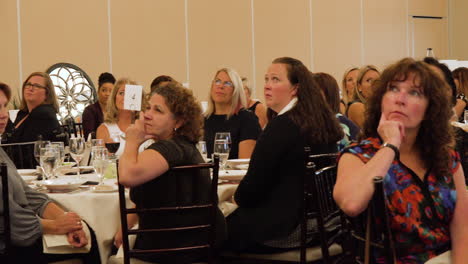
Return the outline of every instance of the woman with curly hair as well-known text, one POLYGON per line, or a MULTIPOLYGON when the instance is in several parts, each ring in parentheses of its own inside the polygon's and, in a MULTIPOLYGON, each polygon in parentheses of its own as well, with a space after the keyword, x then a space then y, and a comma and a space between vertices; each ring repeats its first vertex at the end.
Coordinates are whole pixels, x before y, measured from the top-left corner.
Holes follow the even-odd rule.
POLYGON ((339 159, 337 181, 334 191, 335 200, 345 213, 351 216, 356 216, 365 210, 374 192, 372 180, 374 176, 384 176, 385 198, 390 217, 390 227, 394 238, 397 263, 422 263, 451 248, 452 252, 452 263, 465 263, 467 258, 468 231, 465 224, 468 214, 468 197, 458 154, 453 150, 454 142, 453 130, 449 122, 452 113, 447 84, 425 63, 406 58, 386 68, 380 80, 373 84, 373 93, 367 102, 366 119, 363 129, 363 140, 348 147, 339 159))
MULTIPOLYGON (((204 170, 195 181, 193 177, 184 177, 185 171, 175 172, 169 171, 170 167, 194 164, 205 162, 195 145, 202 136, 203 117, 201 107, 191 91, 174 82, 165 85, 158 86, 152 93, 145 112, 140 114, 140 118, 126 130, 126 145, 119 164, 119 180, 121 184, 131 188, 130 195, 132 201, 139 207, 173 206, 178 203, 176 197, 181 198, 181 193, 183 189, 184 201, 208 202, 211 183, 209 172, 204 170), (138 153, 139 146, 149 137, 157 141, 142 152, 138 153)), ((174 247, 187 246, 202 238, 196 233, 182 233, 176 237, 169 237, 163 234, 139 234, 136 239, 135 248, 140 249, 146 249, 158 245, 163 245, 168 248, 174 247)), ((150 214, 138 215, 140 228, 159 228, 169 221, 174 222, 187 223, 199 219, 200 215, 192 213, 163 219, 150 214)), ((168 259, 152 257, 144 260, 161 263, 189 263, 196 262, 200 257, 195 250, 193 254, 181 255, 168 259)), ((216 228, 219 240, 223 239, 225 227, 224 218, 219 208, 217 214, 217 224, 216 228)), ((117 233, 114 245, 118 246, 121 242, 121 234, 117 233)), ((133 225, 138 218, 130 214, 129 225, 133 225)))

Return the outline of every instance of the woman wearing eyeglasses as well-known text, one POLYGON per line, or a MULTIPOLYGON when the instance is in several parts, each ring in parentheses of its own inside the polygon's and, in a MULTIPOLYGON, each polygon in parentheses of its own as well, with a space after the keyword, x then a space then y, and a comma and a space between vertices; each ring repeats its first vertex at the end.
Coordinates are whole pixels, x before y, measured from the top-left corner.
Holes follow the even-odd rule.
POLYGON ((229 155, 229 159, 246 158, 250 158, 261 130, 257 117, 251 112, 246 109, 246 100, 241 79, 239 75, 235 70, 228 68, 223 68, 217 71, 213 80, 210 92, 210 98, 207 110, 205 114, 204 135, 204 139, 207 145, 208 156, 211 156, 213 151, 215 134, 218 132, 230 132, 231 138, 231 149, 229 155))
POLYGON ((23 96, 18 114, 14 122, 14 129, 11 136, 8 140, 10 142, 26 142, 38 140, 37 139, 40 134, 44 140, 55 140, 54 130, 60 129, 60 125, 57 118, 58 109, 59 109, 53 83, 48 74, 43 72, 35 72, 30 74, 22 86, 22 94, 23 96))

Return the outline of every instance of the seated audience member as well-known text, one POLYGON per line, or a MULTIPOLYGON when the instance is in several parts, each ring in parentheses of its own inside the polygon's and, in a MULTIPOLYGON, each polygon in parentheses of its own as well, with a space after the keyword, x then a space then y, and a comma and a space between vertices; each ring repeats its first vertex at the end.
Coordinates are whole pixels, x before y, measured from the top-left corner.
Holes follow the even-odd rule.
POLYGON ((259 101, 254 100, 251 98, 252 90, 249 82, 247 78, 243 76, 242 81, 243 85, 247 104, 247 109, 256 115, 259 121, 259 124, 262 129, 264 128, 267 122, 266 109, 264 105, 259 101))
MULTIPOLYGON (((113 89, 107 104, 107 111, 105 117, 104 123, 99 126, 97 130, 96 138, 103 139, 105 143, 113 143, 118 142, 121 144, 115 154, 118 158, 121 155, 125 146, 125 131, 132 123, 135 117, 135 113, 133 111, 124 109, 125 86, 128 84, 135 85, 138 83, 123 77, 117 81, 113 89)), ((146 145, 142 145, 141 152, 144 148, 146 145)))
MULTIPOLYGON (((9 187, 9 205, 12 247, 9 256, 13 263, 35 263, 44 264, 50 261, 56 261, 71 258, 82 258, 87 263, 100 263, 99 254, 95 245, 92 247, 90 252, 85 254, 62 255, 44 254, 42 236, 44 234, 62 234, 67 235, 69 243, 74 247, 83 247, 87 245, 88 241, 83 229, 81 218, 76 213, 70 212, 66 212, 56 204, 45 194, 31 189, 22 179, 13 163, 1 147, 0 149, 0 161, 7 163, 9 187)), ((0 82, 0 135, 4 132, 8 118, 7 104, 11 97, 11 89, 5 84, 0 82)), ((0 244, 0 250, 4 250, 4 227, 3 216, 4 212, 3 203, 0 203, 0 244)), ((33 84, 39 84, 41 80, 32 79, 33 84)), ((0 182, 0 195, 1 193, 1 180, 0 182)))
POLYGON ((450 96, 453 109, 453 115, 451 121, 457 121, 461 115, 463 111, 464 107, 464 103, 462 99, 457 99, 457 89, 453 78, 450 70, 445 64, 438 62, 435 58, 431 57, 427 57, 423 59, 429 66, 433 70, 434 70, 439 77, 448 84, 446 91, 446 93, 450 96))
POLYGON ((52 81, 47 73, 39 72, 34 72, 28 76, 22 86, 22 100, 19 109, 20 109, 14 122, 14 128, 8 143, 37 141, 39 135, 41 135, 43 140, 55 140, 55 135, 60 127, 57 117, 58 109, 58 103, 52 81))
POLYGON ((150 86, 151 90, 151 92, 159 86, 166 85, 167 83, 175 81, 171 76, 165 75, 161 75, 157 77, 156 77, 152 82, 150 86))
POLYGON ((85 139, 87 139, 89 134, 93 132, 96 133, 97 128, 103 123, 104 119, 104 114, 107 107, 107 102, 110 95, 113 89, 116 80, 111 73, 106 72, 99 75, 98 86, 98 101, 95 103, 87 106, 84 110, 82 116, 82 122, 84 133, 85 139))
POLYGON ((468 110, 468 97, 467 99, 468 93, 468 68, 464 67, 459 67, 452 72, 452 76, 457 89, 457 106, 460 102, 460 110, 459 119, 462 123, 464 120, 464 111, 468 110))
POLYGON ((358 127, 362 128, 364 121, 364 114, 366 101, 368 97, 372 94, 372 84, 375 80, 379 78, 379 72, 376 67, 371 65, 368 65, 360 68, 355 88, 355 92, 354 97, 348 105, 347 114, 346 114, 349 119, 355 123, 358 127))
MULTIPOLYGON (((135 203, 137 208, 144 207, 168 206, 176 204, 181 205, 175 199, 181 195, 180 190, 184 190, 184 199, 205 202, 209 200, 211 182, 209 172, 204 170, 196 184, 196 190, 191 186, 195 184, 192 178, 182 176, 186 171, 174 172, 168 171, 171 167, 205 162, 195 145, 201 139, 203 119, 201 108, 191 91, 174 82, 170 83, 157 87, 152 93, 146 110, 135 123, 128 128, 126 132, 127 142, 119 163, 120 183, 131 188, 130 193, 131 200, 135 203), (157 141, 142 152, 138 154, 138 147, 148 138, 153 138, 157 141)), ((163 246, 167 248, 183 246, 189 246, 202 237, 197 233, 188 234, 184 233, 175 237, 169 237, 159 233, 157 234, 139 234, 136 239, 135 248, 140 249, 146 249, 156 245, 163 246)), ((150 214, 137 215, 129 215, 129 225, 131 226, 138 221, 140 228, 157 228, 162 226, 167 222, 191 223, 201 217, 195 214, 175 216, 171 218, 160 219, 150 214)), ((195 250, 194 253, 170 258, 147 257, 143 260, 161 263, 190 263, 198 261, 200 257, 195 250)), ((225 234, 225 226, 224 217, 218 208, 217 213, 217 239, 219 244, 224 238, 225 234)), ((121 230, 116 235, 114 244, 118 247, 121 243, 121 230)))
POLYGON ((345 147, 352 141, 356 141, 359 132, 359 128, 351 121, 346 117, 339 112, 339 107, 340 103, 338 83, 336 81, 334 77, 326 73, 312 73, 312 78, 316 83, 321 90, 324 96, 326 101, 331 108, 339 122, 342 128, 344 133, 344 137, 338 142, 338 150, 341 151, 345 147))
POLYGON ((231 138, 231 147, 229 155, 229 159, 246 158, 250 158, 256 141, 261 131, 257 116, 246 109, 246 101, 240 76, 232 69, 224 68, 217 71, 211 87, 208 108, 205 114, 204 132, 204 139, 207 145, 208 156, 210 157, 213 151, 215 135, 218 132, 230 132, 231 138))
POLYGON ((354 97, 356 83, 359 71, 359 68, 355 67, 353 67, 347 70, 346 70, 343 76, 341 89, 341 93, 342 99, 340 102, 340 108, 339 106, 340 111, 344 116, 346 112, 349 104, 353 99, 354 97))
POLYGON ((453 149, 454 141, 453 132, 449 122, 451 115, 451 102, 447 93, 448 85, 431 70, 427 64, 410 58, 405 58, 386 68, 379 81, 373 84, 374 92, 369 99, 363 131, 363 140, 347 147, 339 160, 337 182, 334 189, 335 200, 344 212, 351 216, 356 216, 366 209, 374 191, 373 176, 384 176, 385 201, 390 217, 390 228, 393 235, 397 263, 422 263, 451 248, 451 263, 467 263, 468 230, 465 223, 468 216, 468 201, 466 188, 458 154, 453 149))
MULTIPOLYGON (((227 217, 228 233, 228 240, 225 247, 234 251, 263 253, 279 251, 299 246, 299 228, 303 176, 305 172, 304 147, 309 146, 313 154, 337 152, 337 141, 343 137, 343 132, 337 120, 321 94, 320 90, 312 79, 308 69, 299 60, 287 57, 275 59, 269 67, 265 76, 265 84, 264 88, 265 100, 271 118, 258 140, 251 158, 248 171, 238 186, 234 198, 239 207, 227 217)), ((318 234, 309 242, 313 244, 318 243, 318 234)))

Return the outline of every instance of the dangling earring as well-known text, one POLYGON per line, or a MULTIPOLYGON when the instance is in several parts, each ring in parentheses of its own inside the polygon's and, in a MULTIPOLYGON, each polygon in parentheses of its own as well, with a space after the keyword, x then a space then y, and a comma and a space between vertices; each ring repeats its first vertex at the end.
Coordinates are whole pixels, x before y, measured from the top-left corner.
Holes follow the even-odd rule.
POLYGON ((178 131, 177 130, 177 127, 174 127, 174 132, 178 131))

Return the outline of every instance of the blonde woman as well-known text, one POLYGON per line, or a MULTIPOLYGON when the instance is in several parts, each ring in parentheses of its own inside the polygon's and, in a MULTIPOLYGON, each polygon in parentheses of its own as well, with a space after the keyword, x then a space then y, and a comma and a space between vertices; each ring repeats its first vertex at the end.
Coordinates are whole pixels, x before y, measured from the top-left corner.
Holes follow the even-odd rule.
POLYGON ((372 91, 372 84, 375 80, 379 78, 380 74, 378 70, 375 66, 370 65, 366 65, 360 69, 358 74, 357 81, 355 88, 355 92, 353 100, 348 106, 347 114, 348 118, 361 128, 362 128, 365 118, 364 113, 365 109, 365 105, 367 98, 371 95, 372 91))
POLYGON ((355 67, 349 68, 351 69, 346 70, 343 76, 341 89, 341 93, 342 99, 340 103, 340 113, 345 114, 349 103, 353 100, 356 83, 359 71, 359 68, 355 67))
POLYGON ((112 143, 119 142, 120 144, 119 148, 115 154, 118 158, 121 155, 125 146, 125 132, 135 118, 135 113, 132 111, 124 109, 125 86, 128 84, 132 85, 136 85, 136 82, 127 78, 122 78, 117 81, 113 89, 107 105, 107 109, 103 124, 98 127, 96 135, 96 139, 103 139, 105 143, 112 143))
POLYGON ((205 114, 204 132, 204 139, 207 145, 208 155, 210 156, 213 151, 215 134, 218 132, 230 132, 231 136, 231 149, 229 155, 229 159, 246 158, 250 158, 261 130, 257 117, 247 109, 247 104, 243 88, 242 81, 239 75, 235 70, 228 68, 222 68, 216 72, 210 90, 210 99, 208 103, 208 108, 205 114))
POLYGON ((267 121, 268 122, 266 114, 266 108, 261 102, 257 100, 253 100, 251 97, 252 93, 252 89, 249 80, 245 77, 243 77, 242 80, 243 85, 246 99, 247 103, 247 109, 256 115, 258 119, 261 128, 263 129, 266 125, 267 121))

